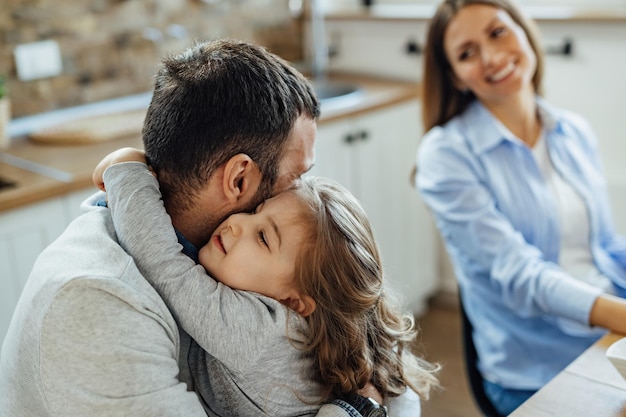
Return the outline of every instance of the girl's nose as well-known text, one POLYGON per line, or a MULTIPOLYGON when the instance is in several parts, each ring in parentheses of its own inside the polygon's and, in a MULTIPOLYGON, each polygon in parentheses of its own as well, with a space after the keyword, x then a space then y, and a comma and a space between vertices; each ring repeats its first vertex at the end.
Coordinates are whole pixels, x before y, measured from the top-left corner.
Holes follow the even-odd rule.
POLYGON ((229 217, 228 222, 228 226, 231 232, 234 237, 239 237, 245 231, 246 225, 249 221, 250 215, 246 213, 237 213, 239 214, 234 214, 229 217))
POLYGON ((241 231, 241 227, 237 218, 238 215, 231 215, 228 221, 227 225, 230 232, 232 236, 237 237, 240 235, 241 231))

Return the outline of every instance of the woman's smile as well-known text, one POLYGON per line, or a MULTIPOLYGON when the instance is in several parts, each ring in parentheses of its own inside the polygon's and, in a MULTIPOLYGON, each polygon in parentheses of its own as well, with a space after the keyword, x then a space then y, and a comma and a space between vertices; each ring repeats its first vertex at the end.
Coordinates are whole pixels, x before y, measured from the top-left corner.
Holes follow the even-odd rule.
POLYGON ((496 83, 502 81, 513 73, 517 67, 515 63, 511 61, 505 66, 494 74, 488 77, 488 80, 493 83, 496 83))

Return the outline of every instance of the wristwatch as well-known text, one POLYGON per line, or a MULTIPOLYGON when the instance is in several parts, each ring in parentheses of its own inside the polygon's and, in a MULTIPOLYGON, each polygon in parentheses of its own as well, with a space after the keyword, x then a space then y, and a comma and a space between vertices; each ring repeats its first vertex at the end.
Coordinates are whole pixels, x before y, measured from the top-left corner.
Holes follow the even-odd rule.
POLYGON ((358 394, 354 393, 350 393, 343 396, 341 399, 350 405, 364 417, 388 417, 387 408, 371 398, 362 396, 358 394))

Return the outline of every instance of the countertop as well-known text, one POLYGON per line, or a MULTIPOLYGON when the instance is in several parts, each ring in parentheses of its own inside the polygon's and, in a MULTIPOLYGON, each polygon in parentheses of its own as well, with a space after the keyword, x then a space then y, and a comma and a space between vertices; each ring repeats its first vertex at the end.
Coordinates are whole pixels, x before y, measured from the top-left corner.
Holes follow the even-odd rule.
MULTIPOLYGON (((412 4, 375 4, 368 8, 346 8, 331 10, 326 15, 326 19, 331 21, 354 20, 394 20, 403 21, 426 20, 431 18, 436 9, 436 5, 412 4)), ((538 22, 546 21, 551 22, 626 22, 626 7, 596 7, 596 8, 577 6, 529 6, 523 6, 523 11, 530 17, 538 22)))
POLYGON ((554 378, 512 413, 509 417, 549 417, 556 416, 579 417, 624 417, 626 413, 626 383, 619 373, 606 356, 607 350, 611 344, 624 337, 624 335, 613 333, 608 333, 591 346, 554 378))
MULTIPOLYGON (((105 155, 114 150, 124 146, 142 147, 140 136, 86 145, 44 145, 33 142, 26 137, 27 130, 75 118, 102 113, 106 107, 120 109, 120 103, 125 103, 125 110, 136 110, 138 106, 147 105, 150 94, 129 97, 127 101, 119 99, 99 105, 92 104, 73 109, 67 109, 54 113, 13 120, 9 129, 12 139, 11 146, 0 153, 0 180, 14 182, 16 186, 0 189, 0 213, 29 204, 87 188, 92 186, 91 177, 94 167, 105 155)), ((322 102, 322 114, 318 124, 323 124, 339 120, 415 98, 420 94, 417 82, 398 81, 343 74, 338 74, 331 77, 331 81, 353 82, 360 87, 360 92, 345 99, 333 99, 322 102)))

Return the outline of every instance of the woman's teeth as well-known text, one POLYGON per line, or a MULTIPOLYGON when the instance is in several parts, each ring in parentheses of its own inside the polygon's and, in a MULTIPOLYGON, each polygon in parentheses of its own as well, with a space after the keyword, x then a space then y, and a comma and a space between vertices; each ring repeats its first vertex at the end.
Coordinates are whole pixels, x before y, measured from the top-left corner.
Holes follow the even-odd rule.
POLYGON ((515 68, 515 64, 511 62, 508 65, 498 72, 490 77, 489 76, 490 81, 495 82, 497 82, 503 79, 513 72, 515 68))

